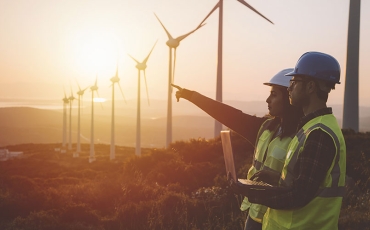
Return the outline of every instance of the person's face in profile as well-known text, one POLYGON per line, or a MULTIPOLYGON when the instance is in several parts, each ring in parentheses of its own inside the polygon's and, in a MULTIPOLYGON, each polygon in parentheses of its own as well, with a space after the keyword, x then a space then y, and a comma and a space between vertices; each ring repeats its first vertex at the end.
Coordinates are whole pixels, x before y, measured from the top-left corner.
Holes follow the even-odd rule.
POLYGON ((273 86, 275 85, 271 86, 270 94, 266 100, 266 101, 268 105, 269 114, 272 116, 277 117, 281 117, 283 114, 283 107, 284 103, 283 102, 283 95, 282 90, 286 90, 286 88, 279 86, 273 86))

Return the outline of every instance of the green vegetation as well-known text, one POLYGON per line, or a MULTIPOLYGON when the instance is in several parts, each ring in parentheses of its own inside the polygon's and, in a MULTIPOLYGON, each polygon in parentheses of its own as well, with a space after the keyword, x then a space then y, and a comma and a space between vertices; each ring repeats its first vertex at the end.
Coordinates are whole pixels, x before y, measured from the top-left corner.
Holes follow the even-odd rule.
MULTIPOLYGON (((238 209, 242 197, 234 195, 227 187, 222 149, 220 139, 214 139, 207 141, 203 139, 192 139, 186 142, 177 142, 172 144, 169 150, 159 149, 143 149, 143 157, 135 157, 133 148, 117 147, 117 160, 113 162, 109 161, 109 145, 96 145, 97 162, 88 163, 88 145, 82 145, 84 151, 79 158, 72 158, 72 153, 62 154, 53 151, 61 144, 29 144, 6 147, 12 151, 24 151, 24 157, 0 162, 0 229, 9 230, 21 229, 30 230, 56 230, 151 229, 242 229, 246 215, 238 209)), ((349 179, 347 194, 344 200, 339 224, 341 229, 370 229, 370 133, 355 133, 349 130, 343 130, 347 143, 347 172, 349 179)), ((233 135, 233 146, 236 153, 238 173, 241 178, 245 176, 252 160, 252 146, 236 135, 233 135)))

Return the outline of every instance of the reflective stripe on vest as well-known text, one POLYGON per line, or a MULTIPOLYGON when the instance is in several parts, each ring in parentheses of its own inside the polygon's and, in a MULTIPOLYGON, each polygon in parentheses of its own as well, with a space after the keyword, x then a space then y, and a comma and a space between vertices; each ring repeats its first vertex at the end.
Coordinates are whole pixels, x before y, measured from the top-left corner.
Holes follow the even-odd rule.
POLYGON ((289 186, 293 180, 293 170, 298 158, 299 152, 301 148, 305 142, 308 133, 317 128, 320 128, 330 134, 330 136, 334 139, 335 145, 337 150, 333 168, 332 167, 331 173, 332 183, 331 187, 320 188, 317 196, 322 197, 333 197, 344 196, 344 191, 345 191, 344 187, 338 188, 340 173, 339 161, 340 153, 340 143, 337 136, 330 128, 323 124, 319 123, 312 126, 305 131, 302 129, 297 133, 296 137, 298 138, 299 144, 295 150, 292 157, 287 166, 287 174, 285 178, 281 181, 284 186, 289 186))

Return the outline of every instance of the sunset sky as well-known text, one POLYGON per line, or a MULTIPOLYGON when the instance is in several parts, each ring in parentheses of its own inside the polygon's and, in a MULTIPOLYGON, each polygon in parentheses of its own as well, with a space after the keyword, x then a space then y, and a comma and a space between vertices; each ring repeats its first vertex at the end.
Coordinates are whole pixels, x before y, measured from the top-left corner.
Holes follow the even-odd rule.
MULTIPOLYGON (((114 75, 118 56, 120 83, 127 99, 135 99, 137 92, 137 73, 136 64, 127 54, 131 55, 140 61, 144 59, 158 38, 158 42, 151 55, 147 64, 147 79, 150 98, 167 100, 168 68, 168 58, 167 35, 153 14, 156 13, 173 37, 177 37, 193 30, 216 4, 217 0, 83 0, 65 0, 61 1, 43 0, 0 0, 0 98, 31 98, 58 99, 63 97, 63 86, 69 94, 71 82, 73 91, 77 91, 76 79, 82 87, 92 86, 97 74, 100 97, 111 98, 110 78, 114 75)), ((266 0, 248 0, 247 2, 272 21, 274 26, 235 0, 224 0, 224 67, 223 96, 224 100, 265 100, 269 90, 263 83, 281 69, 293 67, 300 56, 307 51, 319 51, 331 54, 339 61, 342 69, 341 83, 329 98, 329 104, 342 104, 344 92, 349 0, 315 0, 307 1, 285 0, 276 1, 266 0)), ((213 98, 215 98, 217 49, 218 9, 206 22, 206 25, 182 41, 177 50, 175 84, 197 91, 213 98)), ((370 106, 370 1, 362 1, 360 47, 360 105, 370 106)), ((142 84, 142 100, 146 100, 145 88, 142 84)))

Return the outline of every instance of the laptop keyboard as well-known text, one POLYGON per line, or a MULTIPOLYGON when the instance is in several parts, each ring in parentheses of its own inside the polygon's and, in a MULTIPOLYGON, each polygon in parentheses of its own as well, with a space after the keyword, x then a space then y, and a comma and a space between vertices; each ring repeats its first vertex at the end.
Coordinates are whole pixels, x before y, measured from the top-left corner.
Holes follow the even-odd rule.
POLYGON ((266 186, 271 187, 273 186, 269 184, 261 181, 255 181, 247 179, 238 179, 239 182, 245 185, 261 186, 266 186))

